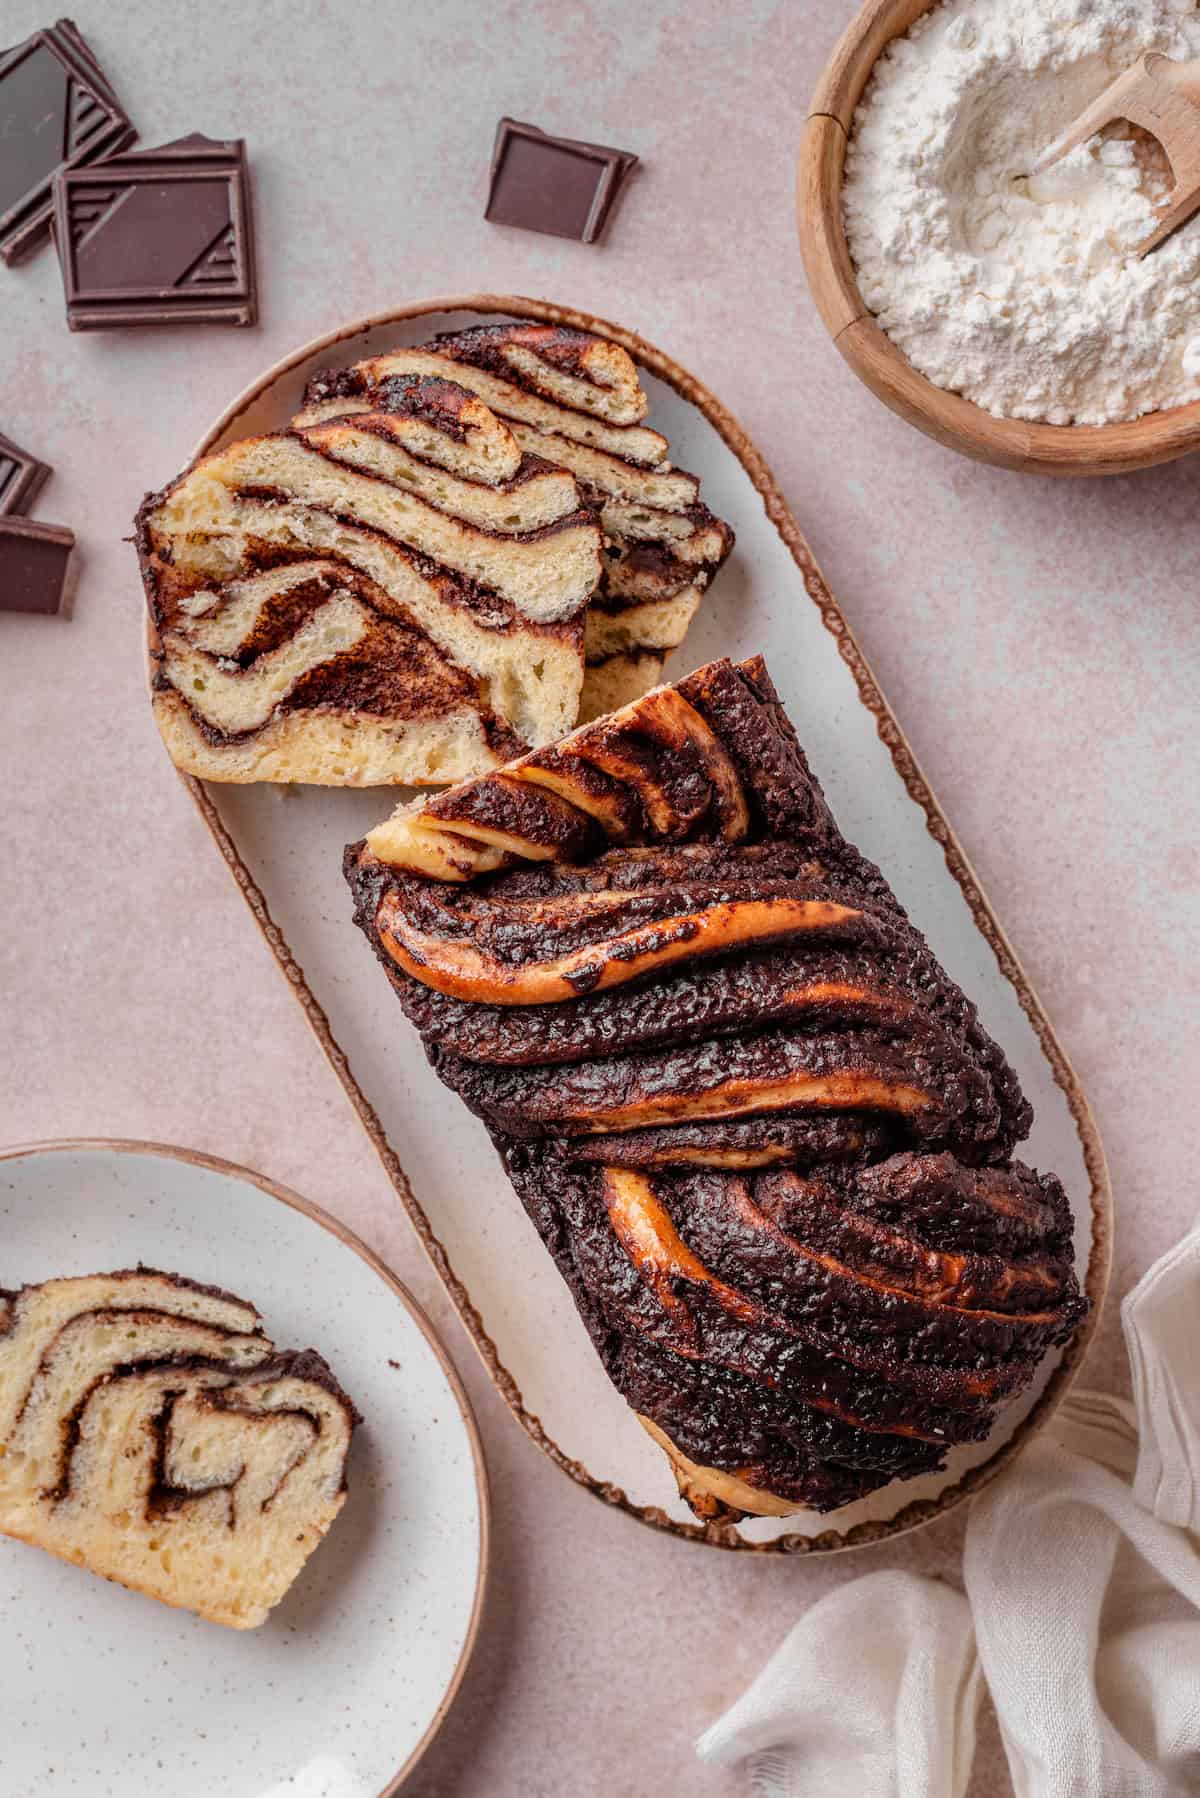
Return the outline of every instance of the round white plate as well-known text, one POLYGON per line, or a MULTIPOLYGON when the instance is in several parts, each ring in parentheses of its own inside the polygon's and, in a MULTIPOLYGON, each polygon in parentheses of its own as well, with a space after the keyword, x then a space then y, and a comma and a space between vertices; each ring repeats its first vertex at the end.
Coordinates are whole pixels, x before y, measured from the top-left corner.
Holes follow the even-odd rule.
POLYGON ((347 1507, 284 1601, 258 1631, 232 1632, 125 1590, 0 1536, 0 1792, 102 1798, 168 1791, 175 1798, 371 1798, 394 1792, 439 1725, 459 1684, 478 1626, 486 1565, 488 1494, 479 1440, 463 1389, 422 1312, 386 1268, 340 1224, 306 1202, 244 1169, 157 1145, 68 1143, 0 1152, 0 1287, 145 1263, 226 1288, 256 1303, 277 1345, 321 1350, 365 1417, 351 1452, 347 1507))

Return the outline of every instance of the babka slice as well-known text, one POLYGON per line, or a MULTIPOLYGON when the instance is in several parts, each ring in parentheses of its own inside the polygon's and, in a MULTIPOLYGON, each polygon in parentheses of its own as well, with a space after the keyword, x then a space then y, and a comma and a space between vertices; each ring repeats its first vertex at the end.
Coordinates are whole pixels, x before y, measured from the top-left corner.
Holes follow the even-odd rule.
POLYGON ((512 433, 478 397, 446 379, 416 376, 391 383, 387 410, 242 440, 204 458, 162 493, 147 497, 138 517, 138 546, 154 630, 153 706, 160 729, 176 764, 191 774, 223 781, 291 781, 343 785, 455 781, 563 734, 576 720, 582 683, 584 611, 600 576, 600 532, 573 475, 521 450, 512 433))
POLYGON ((605 538, 602 579, 589 609, 586 630, 587 665, 580 715, 586 722, 645 693, 659 677, 666 656, 682 642, 703 593, 734 545, 733 531, 701 504, 699 479, 669 463, 667 438, 644 425, 648 402, 634 363, 623 348, 597 335, 561 327, 526 323, 486 325, 439 336, 419 348, 374 357, 345 370, 322 371, 310 381, 299 422, 307 424, 374 407, 387 408, 392 381, 399 376, 447 374, 479 394, 508 425, 525 451, 571 470, 600 514, 605 538))
POLYGON ((257 1628, 288 1590, 346 1501, 345 1466, 357 1412, 317 1352, 276 1352, 254 1307, 220 1290, 145 1268, 104 1275, 50 1281, 0 1295, 0 1531, 136 1590, 235 1629, 257 1628))
POLYGON ((439 1075, 487 1125, 521 1199, 565 1279, 608 1374, 671 1459, 683 1495, 705 1519, 839 1507, 889 1482, 937 1470, 950 1447, 986 1439, 1000 1407, 1027 1388, 1046 1350, 1068 1338, 1087 1308, 1075 1280, 1071 1212, 1059 1182, 1009 1159, 1032 1120, 1013 1071, 875 868, 841 837, 766 673, 761 661, 714 664, 495 772, 403 810, 345 853, 357 916, 439 1075))

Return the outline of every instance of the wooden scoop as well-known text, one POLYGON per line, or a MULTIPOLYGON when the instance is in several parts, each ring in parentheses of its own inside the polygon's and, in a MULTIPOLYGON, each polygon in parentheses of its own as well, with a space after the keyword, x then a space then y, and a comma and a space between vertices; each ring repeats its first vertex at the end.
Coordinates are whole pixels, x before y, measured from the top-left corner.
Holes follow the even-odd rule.
POLYGON ((1145 129, 1159 141, 1168 156, 1176 187, 1161 208, 1158 227, 1137 248, 1139 259, 1158 246, 1200 209, 1200 60, 1179 63, 1159 53, 1149 52, 1105 89, 1043 153, 1031 172, 1040 173, 1111 123, 1125 119, 1145 129))

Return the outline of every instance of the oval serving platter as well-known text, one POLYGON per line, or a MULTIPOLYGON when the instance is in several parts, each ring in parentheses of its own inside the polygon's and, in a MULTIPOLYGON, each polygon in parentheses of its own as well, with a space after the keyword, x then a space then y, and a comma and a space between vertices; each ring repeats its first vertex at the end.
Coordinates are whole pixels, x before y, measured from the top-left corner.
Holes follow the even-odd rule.
POLYGON ((979 1489, 1042 1427, 1074 1377, 1100 1312, 1110 1260, 1111 1196, 1101 1142, 1080 1085, 764 460, 727 408, 678 363, 631 332, 577 310, 538 300, 482 294, 427 301, 378 314, 314 341, 281 361, 237 398, 197 445, 197 455, 287 422, 311 372, 494 317, 535 319, 599 332, 624 345, 641 367, 651 401, 648 421, 669 435, 672 460, 702 477, 704 500, 737 530, 737 545, 665 675, 669 679, 714 657, 762 653, 847 837, 884 868, 898 895, 1013 1062, 1038 1115, 1024 1158, 1059 1173, 1075 1207, 1077 1264, 1094 1309, 1068 1350, 1046 1360, 1031 1391, 1004 1414, 988 1442, 953 1451, 943 1474, 891 1486, 829 1516, 807 1513, 737 1525, 699 1525, 676 1495, 670 1468, 603 1374, 567 1293, 508 1185, 482 1126, 440 1085, 352 919, 340 868, 342 848, 388 814, 401 792, 225 786, 182 777, 351 1101, 498 1391, 522 1427, 561 1470, 598 1497, 653 1527, 728 1550, 798 1553, 849 1549, 928 1523, 979 1489))
POLYGON ((487 1571, 489 1502, 482 1448, 464 1389, 425 1316, 392 1272, 342 1224, 306 1200, 256 1173, 196 1152, 147 1143, 91 1139, 0 1149, 0 1283, 6 1286, 145 1263, 241 1293, 257 1304, 276 1342, 323 1351, 364 1415, 350 1452, 347 1508, 271 1617, 255 1630, 229 1631, 121 1588, 0 1536, 0 1614, 5 1617, 3 1794, 169 1791, 178 1798, 391 1798, 433 1739, 460 1684, 479 1630, 487 1571))

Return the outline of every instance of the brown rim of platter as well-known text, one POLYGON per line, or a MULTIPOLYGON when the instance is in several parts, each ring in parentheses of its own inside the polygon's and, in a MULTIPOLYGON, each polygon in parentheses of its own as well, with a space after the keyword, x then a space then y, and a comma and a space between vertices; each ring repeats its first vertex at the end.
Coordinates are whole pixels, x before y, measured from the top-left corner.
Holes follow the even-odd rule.
POLYGON ((422 1307, 384 1261, 344 1223, 291 1189, 247 1167, 213 1155, 160 1142, 134 1139, 81 1137, 44 1140, 0 1146, 0 1164, 29 1155, 71 1151, 104 1152, 165 1157, 248 1182, 275 1199, 312 1220, 357 1254, 395 1294, 428 1344, 445 1375, 462 1418, 470 1443, 479 1511, 479 1567, 471 1614, 459 1658, 446 1690, 429 1725, 409 1756, 376 1797, 394 1798, 437 1735, 460 1688, 476 1644, 482 1621, 490 1562, 491 1510, 487 1470, 480 1435, 463 1382, 422 1307))
POLYGON ((811 1536, 795 1532, 764 1541, 747 1541, 733 1524, 680 1522, 655 1505, 640 1505, 565 1452, 526 1407, 519 1386, 502 1361, 469 1291, 459 1279, 374 1108, 363 1091, 300 967, 202 781, 179 773, 368 1135, 417 1234, 502 1398, 530 1438, 560 1469, 591 1494, 654 1529, 711 1546, 753 1554, 825 1553, 863 1547, 932 1522, 987 1485, 1041 1429, 1074 1381, 1101 1314, 1109 1277, 1112 1247, 1112 1195, 1103 1146, 1082 1087, 974 874, 767 464, 734 415, 683 366, 633 332, 579 309, 527 297, 478 293, 434 298, 370 315, 309 342, 272 366, 235 399, 192 452, 205 455, 269 387, 296 368, 378 328, 436 314, 477 313, 536 320, 597 333, 623 346, 638 364, 699 410, 740 463, 763 501, 764 509, 794 559, 806 592, 838 646, 908 793, 924 813, 926 824, 1001 970, 1014 989, 1071 1112, 1090 1181, 1091 1247, 1084 1286, 1093 1308, 1060 1357, 1036 1402, 1003 1445, 935 1497, 912 1501, 887 1520, 872 1520, 811 1536))

